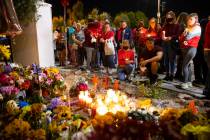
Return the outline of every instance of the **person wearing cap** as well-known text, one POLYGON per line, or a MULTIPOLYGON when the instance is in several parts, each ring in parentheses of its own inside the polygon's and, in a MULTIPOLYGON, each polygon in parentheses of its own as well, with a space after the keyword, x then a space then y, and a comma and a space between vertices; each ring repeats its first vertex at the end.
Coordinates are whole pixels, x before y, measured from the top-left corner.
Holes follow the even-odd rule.
POLYGON ((153 45, 155 44, 155 40, 152 38, 147 38, 146 43, 146 47, 142 52, 140 55, 140 73, 143 74, 147 73, 145 74, 148 76, 150 80, 150 84, 155 84, 157 81, 158 76, 157 74, 159 63, 163 56, 163 51, 161 47, 153 45))
POLYGON ((130 50, 130 45, 129 40, 123 40, 121 44, 121 49, 119 49, 118 54, 118 79, 122 81, 127 80, 129 80, 129 77, 132 72, 134 68, 134 52, 131 48, 130 50))

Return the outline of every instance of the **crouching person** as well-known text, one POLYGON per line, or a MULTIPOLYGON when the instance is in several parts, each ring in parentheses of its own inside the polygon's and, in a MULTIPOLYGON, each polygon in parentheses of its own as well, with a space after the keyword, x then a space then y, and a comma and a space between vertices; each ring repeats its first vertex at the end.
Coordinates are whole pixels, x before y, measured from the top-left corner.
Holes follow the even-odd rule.
POLYGON ((134 68, 134 50, 130 49, 130 47, 129 40, 123 40, 121 46, 120 50, 118 52, 118 79, 122 81, 127 80, 129 80, 130 75, 132 72, 134 68))
POLYGON ((163 56, 163 52, 161 47, 157 46, 154 45, 154 39, 152 38, 147 38, 146 42, 146 46, 140 55, 140 73, 142 74, 146 74, 150 80, 150 84, 155 84, 157 81, 158 76, 157 73, 159 65, 159 61, 161 60, 163 56))

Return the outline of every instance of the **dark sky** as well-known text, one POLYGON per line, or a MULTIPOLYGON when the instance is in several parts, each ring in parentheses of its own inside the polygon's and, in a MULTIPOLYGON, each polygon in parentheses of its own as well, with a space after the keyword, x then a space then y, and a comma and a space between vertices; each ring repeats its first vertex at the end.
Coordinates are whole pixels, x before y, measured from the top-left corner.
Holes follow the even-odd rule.
MULTIPOLYGON (((140 10, 144 12, 148 17, 156 16, 157 6, 157 0, 81 0, 84 4, 85 13, 87 13, 93 9, 93 8, 97 8, 101 11, 105 11, 109 13, 113 16, 117 13, 123 11, 135 11, 140 10)), ((207 17, 210 13, 210 0, 161 0, 166 2, 166 11, 171 10, 175 11, 177 13, 183 12, 184 11, 189 13, 193 12, 197 12, 201 18, 207 17)), ((62 7, 60 3, 60 0, 46 0, 47 2, 52 4, 53 15, 57 16, 58 15, 62 15, 63 12, 62 7)), ((70 6, 71 6, 78 0, 70 0, 70 6)))

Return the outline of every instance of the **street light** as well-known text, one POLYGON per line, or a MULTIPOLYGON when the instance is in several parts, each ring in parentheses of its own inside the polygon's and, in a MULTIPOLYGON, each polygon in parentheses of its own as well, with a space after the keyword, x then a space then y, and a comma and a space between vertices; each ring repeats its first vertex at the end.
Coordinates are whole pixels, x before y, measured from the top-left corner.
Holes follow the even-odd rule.
POLYGON ((158 0, 158 6, 157 15, 158 23, 162 22, 161 21, 161 17, 160 19, 161 16, 160 9, 160 1, 162 0, 158 0))

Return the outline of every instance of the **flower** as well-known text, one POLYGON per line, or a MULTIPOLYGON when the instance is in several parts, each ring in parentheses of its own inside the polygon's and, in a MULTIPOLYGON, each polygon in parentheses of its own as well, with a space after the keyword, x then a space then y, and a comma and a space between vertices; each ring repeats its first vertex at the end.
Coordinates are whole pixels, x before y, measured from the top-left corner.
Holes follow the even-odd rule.
POLYGON ((12 113, 19 109, 18 105, 17 104, 14 100, 9 100, 6 105, 6 108, 8 113, 12 113))
POLYGON ((53 98, 51 101, 51 103, 49 107, 51 109, 53 109, 57 107, 58 106, 64 106, 65 105, 65 101, 64 103, 60 98, 53 98))
POLYGON ((31 139, 36 140, 46 140, 46 133, 44 129, 39 129, 35 130, 32 130, 30 136, 31 139))
POLYGON ((0 84, 3 85, 10 85, 14 84, 14 80, 13 77, 6 74, 0 74, 0 84))
POLYGON ((71 118, 71 112, 69 108, 70 107, 64 106, 57 106, 53 111, 55 114, 54 119, 58 121, 66 120, 70 120, 71 118))
POLYGON ((9 48, 9 46, 0 45, 0 59, 3 60, 4 58, 8 60, 9 59, 11 54, 9 48))
POLYGON ((14 86, 2 86, 4 87, 0 87, 0 93, 5 96, 16 95, 19 93, 19 89, 14 86))
POLYGON ((48 78, 46 82, 46 83, 49 87, 53 82, 53 80, 49 78, 48 78))
POLYGON ((18 80, 20 76, 19 75, 16 71, 12 71, 14 72, 10 72, 9 75, 11 76, 16 80, 18 80))
POLYGON ((25 121, 24 121, 21 119, 16 119, 13 121, 5 127, 4 132, 5 139, 12 139, 16 138, 23 139, 27 139, 30 135, 30 128, 31 128, 29 123, 25 121))

